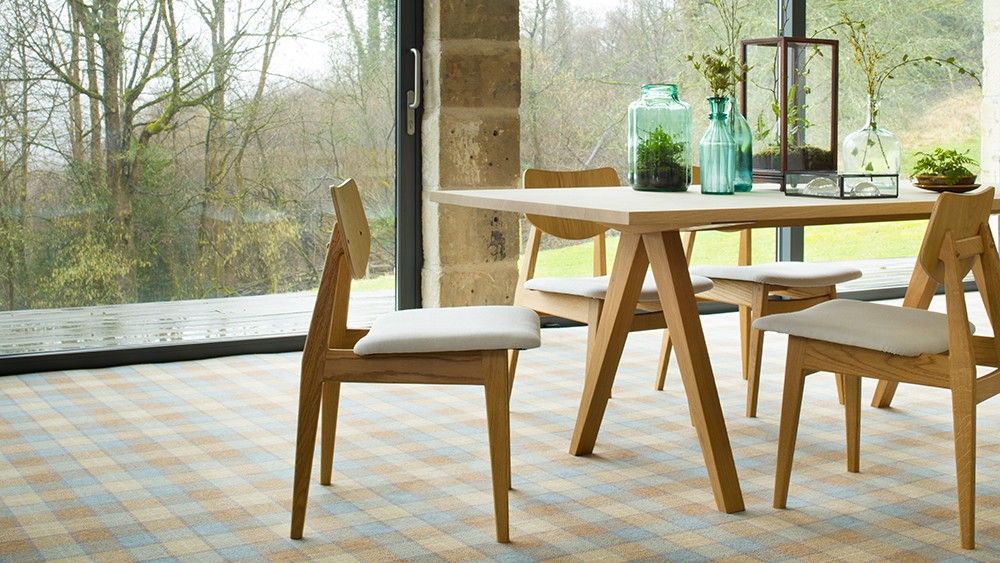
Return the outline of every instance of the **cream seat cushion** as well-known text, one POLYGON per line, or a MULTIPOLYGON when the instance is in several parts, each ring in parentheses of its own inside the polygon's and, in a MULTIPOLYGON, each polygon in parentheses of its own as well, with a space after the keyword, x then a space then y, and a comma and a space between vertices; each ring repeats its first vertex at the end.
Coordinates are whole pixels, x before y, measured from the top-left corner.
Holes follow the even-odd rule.
MULTIPOLYGON (((597 277, 551 278, 537 278, 526 281, 523 287, 527 289, 545 292, 580 296, 595 299, 605 299, 608 292, 609 276, 601 276, 597 277)), ((659 302, 659 297, 652 273, 648 272, 644 280, 639 299, 640 302, 659 302)), ((691 279, 695 294, 712 289, 713 284, 710 279, 700 276, 692 275, 691 279)))
POLYGON ((504 350, 537 348, 540 344, 539 316, 529 308, 508 306, 476 306, 470 307, 432 308, 396 311, 377 317, 367 334, 355 344, 354 353, 358 355, 451 352, 479 350, 504 350))
MULTIPOLYGON (((841 299, 836 299, 819 304, 799 312, 777 314, 761 317, 753 323, 754 328, 822 341, 852 346, 904 356, 943 353, 949 349, 947 318, 945 314, 918 309, 841 299)), ((970 322, 970 330, 974 332, 975 328, 970 322)))
POLYGON ((710 278, 743 281, 790 287, 822 287, 861 278, 863 272, 853 267, 830 263, 786 262, 775 263, 744 266, 699 266, 691 268, 692 273, 710 278))

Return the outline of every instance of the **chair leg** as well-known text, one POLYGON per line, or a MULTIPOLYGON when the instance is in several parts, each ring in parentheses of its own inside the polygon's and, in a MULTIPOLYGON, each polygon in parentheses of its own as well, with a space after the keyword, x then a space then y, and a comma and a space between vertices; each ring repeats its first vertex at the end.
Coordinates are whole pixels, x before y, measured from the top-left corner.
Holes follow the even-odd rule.
MULTIPOLYGON (((756 329, 751 326, 749 330, 748 363, 746 417, 756 417, 759 391, 762 351, 764 332, 756 329)), ((768 288, 761 284, 754 288, 753 304, 751 316, 753 321, 767 314, 768 288)))
MULTIPOLYGON (((603 300, 592 300, 589 307, 588 314, 588 327, 586 354, 585 373, 589 364, 593 360, 592 356, 593 352, 596 347, 596 337, 599 325, 603 304, 603 300)), ((610 391, 609 393, 609 399, 612 398, 610 391)))
POLYGON ((485 381, 485 390, 493 491, 497 541, 501 543, 509 543, 508 493, 511 481, 510 437, 509 422, 508 372, 504 353, 497 367, 490 369, 488 360, 485 381))
POLYGON ((975 484, 976 462, 976 404, 971 389, 961 391, 952 389, 955 452, 961 544, 964 549, 975 549, 975 484))
POLYGON ((802 366, 805 344, 797 337, 790 337, 789 341, 781 411, 773 504, 774 508, 786 508, 796 438, 801 409, 805 376, 802 366))
POLYGON ((672 343, 669 329, 664 329, 659 362, 657 370, 656 390, 662 391, 665 386, 665 380, 668 368, 672 351, 672 343))
POLYGON ((331 485, 332 465, 333 461, 340 390, 340 382, 328 381, 323 383, 321 416, 321 468, 320 485, 331 485))
POLYGON ((836 387, 837 387, 838 400, 841 405, 845 405, 845 375, 840 373, 836 373, 835 376, 836 387))
POLYGON ((749 368, 750 360, 749 356, 750 346, 750 332, 752 324, 752 318, 750 308, 746 306, 739 306, 740 326, 741 359, 742 373, 743 380, 748 380, 749 376, 749 368))
POLYGON ((309 484, 315 446, 322 391, 322 363, 316 369, 309 372, 303 372, 300 389, 295 462, 293 484, 292 519, 290 538, 301 539, 303 535, 304 522, 307 504, 309 484))
POLYGON ((861 399, 861 377, 847 376, 837 373, 838 378, 843 378, 843 393, 845 400, 846 435, 847 441, 847 468, 849 472, 856 473, 860 472, 860 435, 861 413, 860 403, 861 399))
POLYGON ((519 350, 510 350, 508 357, 508 395, 512 394, 512 389, 519 356, 519 350))

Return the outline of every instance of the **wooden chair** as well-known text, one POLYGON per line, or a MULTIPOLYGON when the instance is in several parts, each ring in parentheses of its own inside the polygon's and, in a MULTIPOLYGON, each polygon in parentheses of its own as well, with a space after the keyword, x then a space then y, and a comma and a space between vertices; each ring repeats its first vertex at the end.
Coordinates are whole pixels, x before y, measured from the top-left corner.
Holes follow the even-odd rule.
MULTIPOLYGON (((606 226, 586 221, 559 219, 541 216, 526 215, 530 225, 527 246, 520 267, 519 278, 514 300, 515 305, 531 308, 538 313, 552 315, 588 325, 588 361, 609 284, 606 267, 606 226), (593 277, 551 278, 535 278, 535 270, 543 234, 569 240, 594 239, 593 277)), ((523 175, 523 188, 528 189, 574 187, 604 187, 620 185, 618 174, 614 169, 608 168, 574 171, 526 170, 523 175)), ((647 273, 629 332, 658 329, 664 329, 666 325, 653 277, 647 273)), ((704 277, 692 276, 692 283, 696 293, 710 290, 712 282, 704 277)), ((519 353, 513 350, 510 357, 510 381, 512 386, 519 353)), ((661 358, 659 369, 666 369, 661 358)))
MULTIPOLYGON (((836 284, 862 277, 861 271, 855 268, 836 264, 794 262, 779 262, 771 264, 752 265, 751 249, 752 231, 748 228, 738 228, 739 234, 739 266, 696 266, 691 268, 692 277, 697 276, 708 278, 713 282, 712 288, 698 295, 699 299, 737 305, 740 311, 740 335, 743 376, 747 381, 746 417, 755 417, 757 411, 763 332, 752 327, 753 321, 771 314, 799 311, 836 298, 836 284)), ((690 261, 697 230, 692 230, 688 234, 686 250, 690 261)), ((666 370, 665 364, 658 375, 656 389, 663 390, 666 370)), ((668 363, 670 350, 668 336, 665 336, 663 361, 668 363)))
POLYGON ((970 194, 942 194, 936 203, 918 256, 918 266, 932 279, 945 285, 947 315, 917 309, 835 299, 801 312, 769 316, 755 321, 755 328, 790 334, 782 405, 773 507, 784 508, 786 504, 805 377, 820 370, 844 374, 848 472, 859 472, 860 428, 860 380, 861 376, 951 389, 961 542, 962 548, 974 549, 976 434, 976 405, 1000 392, 1000 369, 977 378, 977 365, 1000 367, 1000 260, 987 222, 994 197, 993 187, 970 194), (976 279, 990 319, 994 337, 975 336, 967 316, 963 279, 973 267, 981 267, 984 275, 976 279))
POLYGON ((508 490, 510 482, 510 461, 507 350, 539 347, 539 320, 532 310, 519 307, 463 307, 398 311, 378 317, 369 330, 346 328, 351 279, 365 276, 370 250, 370 231, 355 181, 350 180, 331 189, 337 217, 302 358, 291 532, 292 539, 302 538, 318 420, 322 401, 321 484, 330 485, 340 387, 342 382, 483 385, 485 389, 497 540, 508 543, 508 490))

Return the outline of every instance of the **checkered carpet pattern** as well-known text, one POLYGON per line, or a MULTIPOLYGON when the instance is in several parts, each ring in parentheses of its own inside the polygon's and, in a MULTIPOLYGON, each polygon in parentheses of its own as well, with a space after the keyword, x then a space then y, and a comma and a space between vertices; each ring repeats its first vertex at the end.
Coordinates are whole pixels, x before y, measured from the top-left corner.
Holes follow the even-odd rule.
MULTIPOLYGON (((593 456, 575 458, 567 453, 582 386, 585 329, 543 330, 543 348, 523 354, 512 400, 513 488, 510 501, 511 545, 496 544, 494 534, 483 391, 477 387, 344 385, 342 394, 332 486, 311 485, 304 541, 288 540, 299 354, 244 356, 193 362, 0 377, 0 561, 269 559, 274 560, 637 560, 880 560, 998 559, 1000 548, 1000 414, 991 402, 979 408, 977 551, 959 549, 949 395, 939 390, 902 386, 892 410, 862 409, 862 473, 847 473, 842 413, 831 374, 809 377, 787 511, 771 508, 785 339, 774 334, 766 337, 759 419, 744 418, 745 387, 739 372, 735 314, 703 317, 747 510, 730 516, 716 510, 675 364, 663 392, 653 391, 659 332, 631 335, 593 456)), ((875 382, 865 382, 864 398, 869 399, 875 382)))

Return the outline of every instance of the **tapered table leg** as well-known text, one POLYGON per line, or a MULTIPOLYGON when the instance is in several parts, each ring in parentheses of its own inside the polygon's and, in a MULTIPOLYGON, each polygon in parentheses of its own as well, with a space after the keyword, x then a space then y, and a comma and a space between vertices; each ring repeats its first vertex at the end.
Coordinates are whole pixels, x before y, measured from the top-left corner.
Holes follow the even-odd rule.
POLYGON ((680 237, 677 230, 643 235, 643 241, 657 286, 666 321, 674 341, 675 352, 707 470, 718 509, 728 513, 744 511, 744 502, 718 394, 688 268, 680 237))
POLYGON ((589 350, 584 389, 570 448, 570 453, 578 456, 592 453, 611 392, 614 379, 648 265, 646 253, 639 235, 623 233, 620 239, 606 297, 595 337, 589 350))

